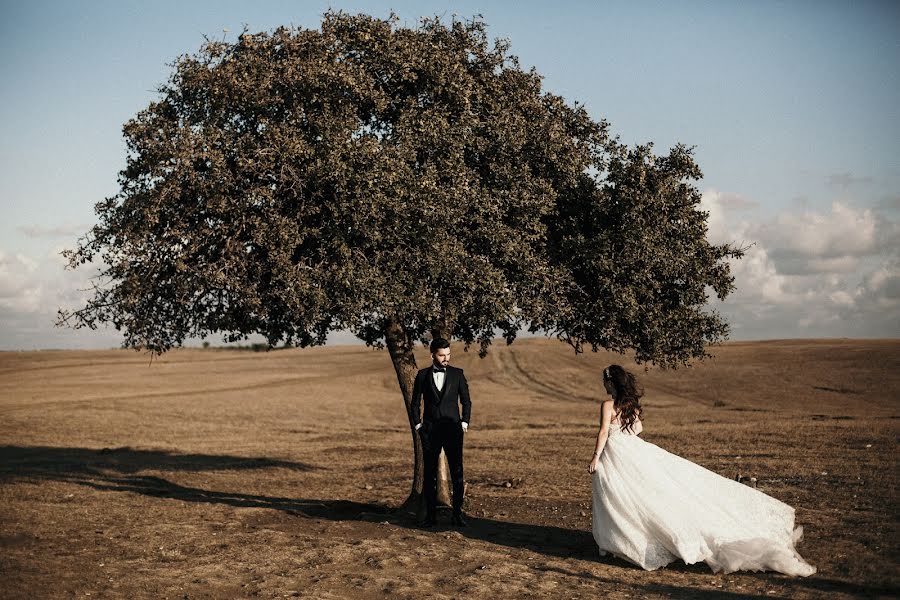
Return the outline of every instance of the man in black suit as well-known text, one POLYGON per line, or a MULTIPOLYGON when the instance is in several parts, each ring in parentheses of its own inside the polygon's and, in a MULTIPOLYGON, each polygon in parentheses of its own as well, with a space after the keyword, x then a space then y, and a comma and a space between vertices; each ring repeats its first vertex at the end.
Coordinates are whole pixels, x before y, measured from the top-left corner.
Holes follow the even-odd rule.
POLYGON ((424 493, 426 505, 426 517, 421 526, 432 528, 436 523, 437 487, 437 470, 440 453, 443 448, 448 458, 453 490, 453 509, 452 524, 461 527, 466 526, 462 513, 464 487, 463 472, 463 437, 468 428, 471 412, 471 404, 467 382, 462 369, 449 366, 450 356, 450 342, 439 337, 430 343, 432 365, 417 372, 413 389, 412 410, 416 429, 419 433, 424 451, 424 493), (420 404, 424 396, 424 406, 420 421, 420 404), (459 409, 462 404, 462 417, 459 409))

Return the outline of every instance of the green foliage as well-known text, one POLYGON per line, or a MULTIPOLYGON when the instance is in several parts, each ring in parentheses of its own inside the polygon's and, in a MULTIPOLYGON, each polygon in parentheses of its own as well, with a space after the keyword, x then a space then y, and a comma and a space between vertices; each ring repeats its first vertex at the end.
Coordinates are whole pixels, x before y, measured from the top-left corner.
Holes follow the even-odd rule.
POLYGON ((383 346, 388 322, 398 323, 408 340, 422 340, 435 330, 486 350, 497 329, 511 342, 521 326, 554 334, 574 345, 636 350, 637 358, 674 366, 705 354, 705 345, 722 339, 728 330, 718 315, 704 312, 708 288, 723 297, 733 288, 726 258, 740 256, 740 249, 706 243, 706 215, 698 210, 699 194, 692 182, 701 176, 688 148, 677 147, 666 157, 653 156, 650 145, 628 149, 609 135, 606 121, 594 122, 583 108, 542 90, 538 73, 522 70, 504 42, 489 43, 483 21, 426 19, 416 28, 400 27, 396 20, 328 12, 319 30, 281 28, 271 33, 242 34, 236 43, 209 41, 198 54, 180 58, 158 99, 124 126, 129 152, 118 194, 97 205, 98 223, 68 256, 72 267, 100 259, 104 273, 86 307, 61 314, 61 321, 80 327, 110 322, 124 333, 126 345, 162 352, 192 337, 222 331, 233 341, 259 331, 272 347, 280 342, 302 346, 323 343, 328 330, 349 328, 370 345, 383 346))

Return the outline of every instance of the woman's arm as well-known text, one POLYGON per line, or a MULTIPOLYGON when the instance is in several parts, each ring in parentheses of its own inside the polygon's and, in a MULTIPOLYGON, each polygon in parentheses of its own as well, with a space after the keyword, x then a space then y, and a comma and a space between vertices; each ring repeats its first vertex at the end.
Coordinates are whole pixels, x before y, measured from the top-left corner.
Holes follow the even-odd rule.
POLYGON ((614 410, 613 406, 614 404, 613 400, 607 400, 602 402, 601 407, 601 424, 595 445, 594 455, 589 467, 589 473, 595 473, 599 460, 608 438, 610 424, 614 410))

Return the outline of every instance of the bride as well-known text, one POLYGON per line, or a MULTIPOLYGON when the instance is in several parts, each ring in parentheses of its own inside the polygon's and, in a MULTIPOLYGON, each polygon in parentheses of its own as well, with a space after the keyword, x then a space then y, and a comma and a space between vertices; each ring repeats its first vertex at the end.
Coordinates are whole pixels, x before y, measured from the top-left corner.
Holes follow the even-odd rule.
POLYGON ((649 570, 657 569, 679 558, 688 564, 704 561, 716 572, 772 570, 791 575, 809 576, 816 570, 795 551, 795 543, 802 537, 802 527, 794 528, 794 508, 757 490, 716 474, 639 438, 642 428, 640 398, 643 393, 633 374, 618 365, 611 365, 603 371, 603 385, 612 398, 602 401, 599 433, 589 470, 593 475, 593 535, 602 555, 609 552, 649 570))

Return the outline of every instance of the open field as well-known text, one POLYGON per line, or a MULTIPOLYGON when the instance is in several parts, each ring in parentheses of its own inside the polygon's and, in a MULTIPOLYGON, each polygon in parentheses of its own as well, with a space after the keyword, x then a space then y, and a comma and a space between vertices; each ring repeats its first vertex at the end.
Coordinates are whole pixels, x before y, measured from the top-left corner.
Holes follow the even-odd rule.
POLYGON ((577 356, 561 342, 530 339, 495 348, 483 360, 454 346, 453 364, 465 368, 473 396, 473 422, 465 443, 468 529, 418 530, 409 516, 389 510, 406 498, 411 474, 411 437, 388 353, 353 346, 263 353, 229 350, 180 350, 156 359, 130 351, 56 351, 0 354, 0 597, 5 598, 586 598, 836 598, 897 596, 900 583, 900 518, 898 450, 900 439, 900 341, 827 340, 731 343, 715 349, 717 357, 691 369, 636 371, 646 386, 644 438, 728 477, 740 473, 758 477, 760 489, 794 506, 807 535, 798 550, 820 571, 806 580, 765 573, 712 574, 706 566, 677 564, 647 573, 614 558, 599 558, 590 531, 590 460, 601 389, 597 375, 609 361, 632 365, 628 359, 602 353, 577 356))

